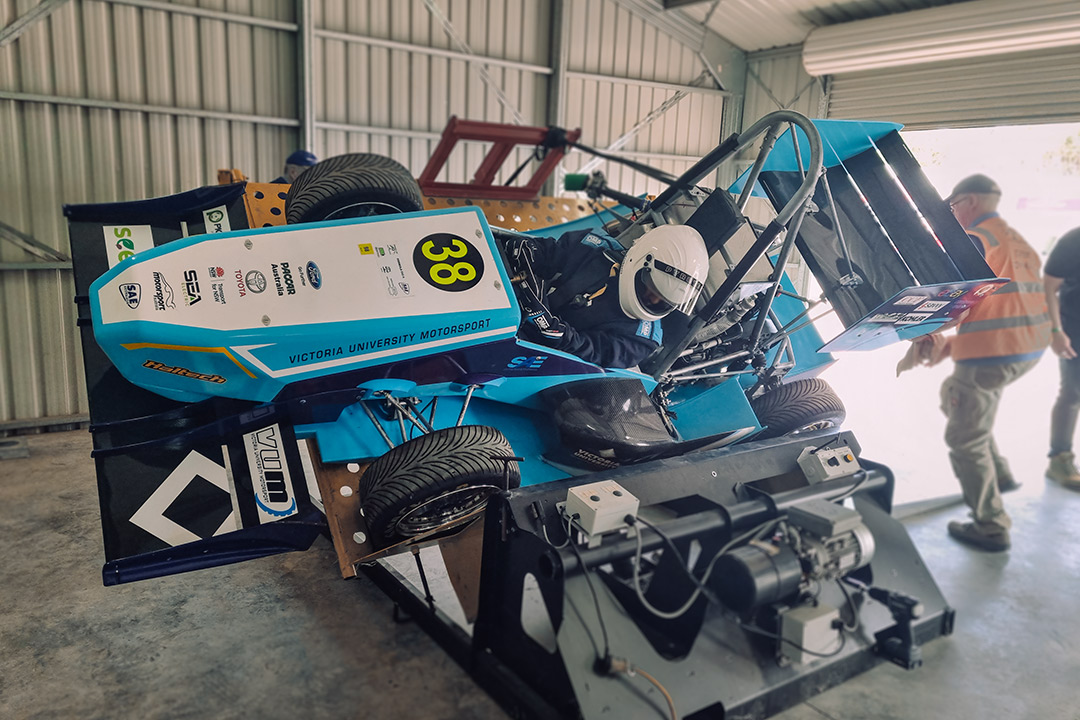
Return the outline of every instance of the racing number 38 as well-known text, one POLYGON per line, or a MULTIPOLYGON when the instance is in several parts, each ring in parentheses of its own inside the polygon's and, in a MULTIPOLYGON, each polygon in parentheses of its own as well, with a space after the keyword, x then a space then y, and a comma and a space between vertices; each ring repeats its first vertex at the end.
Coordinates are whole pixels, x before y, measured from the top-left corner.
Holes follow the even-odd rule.
POLYGON ((437 233, 424 237, 416 246, 413 253, 414 266, 421 277, 430 285, 441 290, 456 292, 467 290, 476 285, 482 277, 484 269, 482 257, 476 247, 466 240, 456 235, 448 233, 437 233))

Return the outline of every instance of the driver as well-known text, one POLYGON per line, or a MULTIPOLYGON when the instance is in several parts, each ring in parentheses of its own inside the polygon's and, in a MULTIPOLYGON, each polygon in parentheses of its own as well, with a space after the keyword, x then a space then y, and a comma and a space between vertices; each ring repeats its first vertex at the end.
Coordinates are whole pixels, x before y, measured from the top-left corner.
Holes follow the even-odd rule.
POLYGON ((555 238, 519 238, 507 247, 519 267, 530 267, 539 288, 527 280, 520 282, 525 319, 520 332, 523 338, 575 355, 588 362, 611 368, 632 368, 653 353, 662 343, 661 319, 673 310, 691 311, 709 270, 708 254, 701 236, 693 228, 681 225, 663 225, 648 231, 623 255, 623 247, 609 237, 589 231, 574 231, 555 238))

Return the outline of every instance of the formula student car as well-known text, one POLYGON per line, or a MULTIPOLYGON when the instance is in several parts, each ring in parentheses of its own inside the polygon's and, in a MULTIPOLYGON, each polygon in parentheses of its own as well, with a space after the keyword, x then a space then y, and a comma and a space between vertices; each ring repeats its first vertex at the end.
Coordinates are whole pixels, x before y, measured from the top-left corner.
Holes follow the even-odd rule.
MULTIPOLYGON (((844 407, 816 374, 832 362, 831 350, 868 349, 937 329, 1000 285, 909 154, 893 124, 815 121, 782 110, 725 140, 679 178, 636 165, 669 185, 656 198, 638 198, 608 187, 599 174, 575 181, 592 198, 621 202, 586 219, 537 231, 552 236, 587 225, 627 248, 658 225, 685 224, 698 230, 710 253, 710 275, 696 307, 664 318, 664 346, 636 370, 602 368, 520 337, 521 307, 514 288, 527 271, 502 249, 519 234, 491 224, 477 203, 434 210, 404 167, 373 155, 334 157, 304 173, 291 187, 237 184, 133 203, 68 207, 106 551, 105 584, 127 582, 305 548, 322 532, 332 536, 343 576, 367 573, 428 627, 441 624, 418 550, 435 543, 468 581, 457 596, 467 621, 463 653, 474 673, 499 662, 522 679, 521 713, 547 703, 561 715, 592 717, 648 701, 622 678, 647 665, 675 711, 763 717, 887 659, 908 669, 920 665, 919 643, 950 632, 953 615, 900 524, 890 516, 892 474, 864 457, 852 433, 838 430, 844 407), (847 330, 824 345, 783 269, 796 246, 847 330), (763 143, 750 169, 728 190, 703 188, 705 177, 760 139, 763 143), (424 593, 408 589, 383 563, 404 549, 413 549, 424 593), (764 196, 774 215, 755 226, 743 215, 754 194, 764 196), (729 671, 696 678, 684 669, 719 664, 729 671)), ((545 128, 529 133, 545 163, 578 143, 576 134, 545 128)))
MULTIPOLYGON (((963 252, 960 229, 917 245, 912 227, 928 237, 922 218, 952 230, 933 209, 935 197, 890 124, 813 123, 794 113, 775 113, 719 146, 678 179, 650 170, 671 186, 651 201, 613 191, 596 175, 583 184, 592 198, 613 197, 626 204, 583 222, 602 227, 625 248, 658 224, 685 223, 701 232, 710 253, 710 275, 696 310, 664 318, 664 347, 637 371, 603 369, 516 336, 522 315, 513 288, 522 268, 508 268, 500 246, 515 233, 489 226, 477 206, 423 212, 420 190, 402 166, 374 156, 332 158, 305 173, 291 189, 284 209, 292 225, 190 236, 148 249, 100 274, 87 291, 94 340, 126 381, 167 399, 194 404, 185 418, 183 436, 191 441, 220 428, 222 407, 235 418, 251 413, 284 412, 297 437, 315 440, 321 463, 371 463, 360 481, 365 526, 378 547, 470 517, 499 486, 538 483, 746 440, 835 427, 843 420, 843 404, 816 374, 831 361, 808 317, 807 300, 796 296, 782 270, 796 242, 849 330, 825 349, 876 345, 934 329, 978 298, 963 284, 978 276, 987 289, 995 282, 975 252, 963 252), (742 195, 699 188, 700 181, 763 134, 766 138, 758 160, 738 185, 742 195), (903 216, 898 187, 886 188, 881 152, 899 155, 914 181, 903 216), (765 228, 752 226, 741 213, 755 187, 765 189, 777 215, 765 228), (913 274, 917 271, 938 285, 934 303, 913 274), (874 213, 875 227, 867 227, 867 198, 891 209, 874 213), (770 152, 782 122, 791 124, 777 151, 770 152), (871 177, 856 188, 852 173, 871 177)), ((294 494, 255 490, 256 518, 285 519, 302 512, 294 494)), ((177 442, 167 421, 155 442, 177 442)), ((578 222, 541 231, 553 236, 584 223, 578 222)), ((115 433, 122 424, 95 425, 115 433)), ((111 443, 98 454, 119 452, 111 443)))

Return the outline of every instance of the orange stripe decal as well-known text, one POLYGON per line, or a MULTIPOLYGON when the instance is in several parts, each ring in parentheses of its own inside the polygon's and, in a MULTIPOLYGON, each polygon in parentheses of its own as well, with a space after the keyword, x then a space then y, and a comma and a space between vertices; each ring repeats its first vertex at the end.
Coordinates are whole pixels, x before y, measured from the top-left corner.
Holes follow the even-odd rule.
POLYGON ((220 353, 225 355, 250 377, 256 380, 257 376, 252 372, 235 357, 227 347, 210 348, 190 346, 169 345, 153 343, 134 343, 132 344, 121 344, 123 348, 128 350, 151 349, 156 349, 197 352, 220 353))

